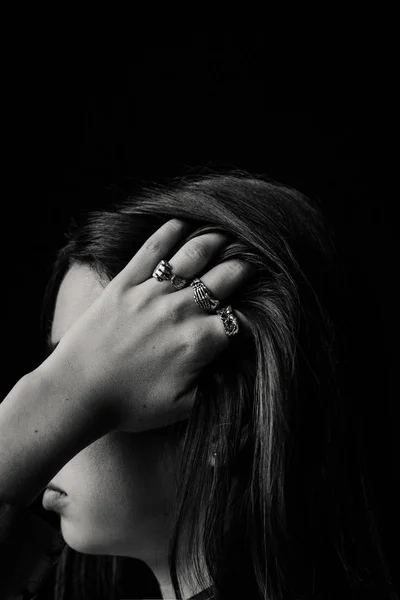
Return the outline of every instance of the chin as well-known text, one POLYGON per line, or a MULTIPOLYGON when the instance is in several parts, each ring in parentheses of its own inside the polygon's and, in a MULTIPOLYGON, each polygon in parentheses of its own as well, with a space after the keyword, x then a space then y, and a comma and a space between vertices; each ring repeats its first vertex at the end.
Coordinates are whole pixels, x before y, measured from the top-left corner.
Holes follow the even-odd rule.
POLYGON ((85 554, 101 555, 104 554, 113 554, 110 551, 110 540, 108 536, 102 536, 100 531, 95 532, 89 529, 86 530, 82 527, 74 527, 67 521, 61 518, 61 532, 64 540, 69 547, 77 552, 85 554))
POLYGON ((105 531, 103 532, 98 528, 85 528, 81 525, 77 527, 73 525, 65 519, 61 519, 61 532, 64 540, 69 547, 77 552, 84 554, 99 555, 115 555, 132 557, 136 554, 135 551, 140 555, 140 548, 136 549, 132 545, 132 537, 127 538, 120 532, 105 531))

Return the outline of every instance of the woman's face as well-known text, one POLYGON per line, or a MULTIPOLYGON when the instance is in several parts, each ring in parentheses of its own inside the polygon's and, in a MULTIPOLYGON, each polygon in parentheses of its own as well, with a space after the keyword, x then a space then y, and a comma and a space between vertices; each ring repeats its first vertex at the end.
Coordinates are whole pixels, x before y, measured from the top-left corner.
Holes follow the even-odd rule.
MULTIPOLYGON (((59 508, 62 534, 67 544, 76 551, 84 553, 117 555, 135 557, 145 561, 151 568, 160 556, 165 558, 170 531, 168 519, 174 505, 173 480, 173 459, 169 458, 165 448, 167 438, 164 430, 139 433, 113 432, 92 443, 72 458, 53 478, 52 482, 68 494, 67 504, 59 508)), ((58 342, 73 324, 102 292, 108 281, 99 281, 98 277, 88 266, 74 265, 67 273, 61 284, 57 298, 52 326, 52 342, 58 342)))

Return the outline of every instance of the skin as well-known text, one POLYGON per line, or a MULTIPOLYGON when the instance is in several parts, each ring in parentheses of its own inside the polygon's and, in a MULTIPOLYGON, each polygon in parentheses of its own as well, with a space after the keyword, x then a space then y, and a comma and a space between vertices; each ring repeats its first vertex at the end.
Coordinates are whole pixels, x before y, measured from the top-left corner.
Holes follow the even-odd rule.
MULTIPOLYGON (((173 478, 174 454, 170 455, 166 452, 167 430, 154 430, 140 433, 116 432, 109 433, 88 446, 76 455, 57 473, 52 482, 68 494, 67 505, 55 509, 60 513, 62 534, 67 544, 75 550, 82 553, 126 556, 143 560, 152 570, 160 585, 164 598, 175 599, 168 567, 168 543, 171 531, 169 518, 174 508, 173 478)), ((64 277, 57 296, 51 336, 53 342, 58 342, 73 324, 102 292, 109 280, 102 280, 87 266, 73 265, 64 277)), ((201 590, 189 588, 183 581, 184 598, 188 598, 201 590)))

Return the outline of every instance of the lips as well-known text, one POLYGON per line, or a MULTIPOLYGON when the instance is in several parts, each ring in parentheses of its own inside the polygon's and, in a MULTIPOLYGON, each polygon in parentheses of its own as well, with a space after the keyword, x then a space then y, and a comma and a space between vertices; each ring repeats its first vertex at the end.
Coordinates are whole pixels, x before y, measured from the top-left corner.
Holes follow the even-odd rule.
POLYGON ((48 489, 59 492, 63 494, 67 495, 66 492, 57 486, 50 482, 46 487, 46 489, 48 489))
POLYGON ((69 501, 68 495, 58 489, 52 489, 57 486, 48 486, 45 491, 43 495, 42 501, 42 505, 45 510, 59 512, 67 506, 69 501))

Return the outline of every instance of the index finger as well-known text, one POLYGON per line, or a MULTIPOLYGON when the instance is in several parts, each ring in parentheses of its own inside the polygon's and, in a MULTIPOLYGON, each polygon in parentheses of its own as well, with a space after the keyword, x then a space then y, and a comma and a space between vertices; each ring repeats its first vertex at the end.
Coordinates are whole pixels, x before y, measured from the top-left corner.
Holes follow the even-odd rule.
POLYGON ((165 223, 151 235, 116 278, 124 285, 130 286, 139 284, 149 279, 160 261, 166 260, 178 242, 186 235, 190 232, 190 225, 186 222, 182 220, 174 218, 165 223))

